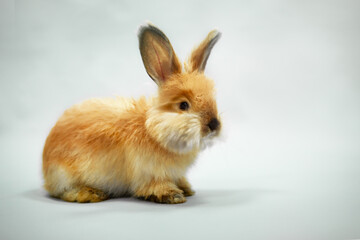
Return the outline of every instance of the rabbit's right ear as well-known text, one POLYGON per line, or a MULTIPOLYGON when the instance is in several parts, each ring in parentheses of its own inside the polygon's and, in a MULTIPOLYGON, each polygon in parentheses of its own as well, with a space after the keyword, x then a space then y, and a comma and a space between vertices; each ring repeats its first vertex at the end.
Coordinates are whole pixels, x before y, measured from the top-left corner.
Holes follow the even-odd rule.
POLYGON ((189 60, 189 64, 185 65, 186 70, 190 72, 196 71, 203 72, 205 68, 207 61, 213 47, 220 38, 221 37, 221 33, 216 30, 210 31, 206 38, 202 41, 198 47, 194 49, 191 55, 189 60))
POLYGON ((138 35, 139 41, 139 47, 142 59, 147 72, 152 79, 160 86, 164 82, 173 74, 181 72, 181 64, 176 56, 174 51, 170 42, 164 33, 159 29, 153 25, 149 24, 140 27, 138 35))

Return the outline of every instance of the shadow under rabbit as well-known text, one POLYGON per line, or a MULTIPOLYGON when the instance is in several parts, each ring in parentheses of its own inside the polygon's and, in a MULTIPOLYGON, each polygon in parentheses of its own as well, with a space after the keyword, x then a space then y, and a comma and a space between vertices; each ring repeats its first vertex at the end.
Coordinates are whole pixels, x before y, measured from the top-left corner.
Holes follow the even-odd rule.
POLYGON ((22 193, 26 198, 53 204, 68 205, 74 206, 81 205, 82 210, 84 206, 90 207, 91 211, 86 213, 90 214, 93 210, 102 211, 107 210, 111 211, 130 212, 152 212, 171 211, 190 208, 201 208, 205 207, 208 208, 225 208, 243 205, 251 204, 264 198, 282 193, 281 191, 268 189, 223 189, 219 190, 217 189, 199 189, 194 196, 187 197, 187 202, 180 204, 160 204, 146 201, 131 197, 114 198, 98 203, 87 203, 83 204, 68 202, 49 196, 45 190, 39 189, 35 189, 22 193))

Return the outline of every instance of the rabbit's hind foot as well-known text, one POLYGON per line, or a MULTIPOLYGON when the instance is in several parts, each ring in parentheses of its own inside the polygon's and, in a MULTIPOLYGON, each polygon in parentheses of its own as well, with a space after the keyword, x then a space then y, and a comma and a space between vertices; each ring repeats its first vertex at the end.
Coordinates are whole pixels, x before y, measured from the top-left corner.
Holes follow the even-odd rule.
POLYGON ((61 199, 69 202, 90 203, 99 202, 108 199, 108 196, 103 191, 89 187, 80 187, 82 188, 77 188, 68 190, 61 195, 60 197, 61 199))

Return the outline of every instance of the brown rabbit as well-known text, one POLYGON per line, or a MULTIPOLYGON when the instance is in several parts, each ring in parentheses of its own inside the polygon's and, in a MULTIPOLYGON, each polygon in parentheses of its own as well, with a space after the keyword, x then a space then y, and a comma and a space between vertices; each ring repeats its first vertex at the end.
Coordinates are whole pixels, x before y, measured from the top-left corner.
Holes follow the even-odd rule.
POLYGON ((192 53, 184 71, 168 39, 163 32, 153 25, 149 24, 141 27, 138 34, 140 51, 147 73, 158 84, 158 95, 150 99, 141 98, 137 100, 124 98, 91 99, 75 105, 64 112, 48 136, 43 150, 43 172, 45 180, 45 187, 52 196, 73 202, 99 202, 111 197, 128 195, 161 203, 182 203, 186 201, 185 197, 195 194, 185 177, 186 170, 193 163, 206 141, 217 136, 221 127, 214 95, 214 84, 203 73, 212 48, 220 37, 220 33, 212 30, 205 39, 192 53))

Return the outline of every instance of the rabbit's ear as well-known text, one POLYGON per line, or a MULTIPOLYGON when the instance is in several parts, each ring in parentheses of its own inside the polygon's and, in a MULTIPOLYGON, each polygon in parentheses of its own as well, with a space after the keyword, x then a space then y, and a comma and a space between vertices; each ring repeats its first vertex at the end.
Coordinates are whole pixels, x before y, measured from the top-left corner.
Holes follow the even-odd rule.
POLYGON ((188 66, 186 66, 187 70, 191 72, 196 71, 203 72, 205 68, 207 61, 213 47, 219 39, 221 37, 221 33, 216 30, 212 30, 202 42, 193 50, 189 60, 188 66))
POLYGON ((181 64, 176 56, 174 51, 170 42, 164 33, 159 29, 153 25, 149 24, 140 27, 138 35, 139 41, 139 47, 142 59, 147 72, 149 75, 159 86, 168 79, 170 75, 181 72, 181 64))

